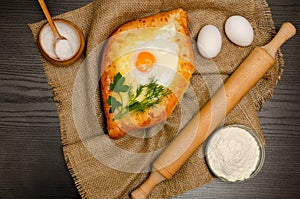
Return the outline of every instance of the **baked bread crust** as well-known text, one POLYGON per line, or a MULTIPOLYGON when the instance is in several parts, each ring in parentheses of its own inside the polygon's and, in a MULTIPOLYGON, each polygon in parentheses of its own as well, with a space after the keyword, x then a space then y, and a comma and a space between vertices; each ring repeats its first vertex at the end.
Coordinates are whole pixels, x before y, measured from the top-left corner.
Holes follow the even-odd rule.
POLYGON ((130 132, 138 129, 152 126, 161 122, 170 116, 187 88, 189 84, 191 76, 194 70, 193 59, 193 51, 187 27, 188 20, 186 12, 181 9, 177 9, 147 17, 126 23, 116 30, 107 42, 103 53, 101 65, 101 80, 100 78, 101 87, 100 91, 102 96, 104 112, 107 120, 107 127, 110 137, 116 139, 121 137, 130 132), (175 40, 179 47, 178 63, 176 75, 175 75, 173 80, 169 87, 172 93, 164 97, 158 106, 150 108, 142 113, 136 114, 128 114, 118 120, 114 120, 114 114, 111 113, 110 109, 111 107, 108 102, 108 98, 113 94, 110 85, 114 83, 114 78, 119 72, 115 59, 119 56, 124 46, 122 37, 132 36, 130 32, 134 30, 140 30, 142 31, 151 28, 160 28, 169 24, 173 24, 177 33, 179 33, 175 40))

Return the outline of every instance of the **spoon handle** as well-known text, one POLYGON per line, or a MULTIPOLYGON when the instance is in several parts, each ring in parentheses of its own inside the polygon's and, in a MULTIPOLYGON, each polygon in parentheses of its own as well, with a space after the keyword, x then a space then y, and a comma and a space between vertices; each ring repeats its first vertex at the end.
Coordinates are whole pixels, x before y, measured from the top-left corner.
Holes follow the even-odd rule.
POLYGON ((39 3, 47 20, 53 32, 55 39, 59 38, 61 37, 53 21, 49 11, 44 1, 45 0, 38 0, 39 3))

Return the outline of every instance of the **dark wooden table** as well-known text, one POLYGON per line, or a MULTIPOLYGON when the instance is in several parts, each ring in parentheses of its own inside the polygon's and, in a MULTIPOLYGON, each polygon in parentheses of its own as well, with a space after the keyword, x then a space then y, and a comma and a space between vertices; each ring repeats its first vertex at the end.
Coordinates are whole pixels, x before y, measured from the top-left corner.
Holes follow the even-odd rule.
MULTIPOLYGON (((66 167, 63 157, 59 128, 59 122, 55 105, 50 88, 45 77, 37 48, 27 24, 44 19, 43 15, 37 1, 25 0, 0 0, 0 39, 1 43, 0 66, 0 156, 0 198, 80 198, 72 179, 66 167)), ((176 198, 300 198, 300 83, 299 44, 300 38, 298 34, 282 47, 285 63, 283 75, 277 86, 273 97, 259 114, 262 127, 268 146, 266 150, 266 159, 263 169, 254 179, 242 184, 228 184, 215 180, 204 186, 184 194, 176 198)), ((285 21, 291 21, 296 27, 300 28, 300 4, 298 0, 268 0, 273 16, 276 28, 285 21)), ((46 1, 53 16, 86 5, 91 0, 54 0, 46 1)))

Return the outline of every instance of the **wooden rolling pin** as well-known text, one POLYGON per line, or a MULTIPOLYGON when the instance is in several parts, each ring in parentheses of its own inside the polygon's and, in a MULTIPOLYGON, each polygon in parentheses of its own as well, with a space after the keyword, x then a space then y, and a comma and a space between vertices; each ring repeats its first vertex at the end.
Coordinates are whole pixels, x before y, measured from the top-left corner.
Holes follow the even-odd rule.
POLYGON ((188 159, 205 140, 218 126, 229 113, 237 104, 274 64, 275 60, 275 55, 280 46, 291 37, 296 34, 296 29, 290 22, 284 22, 279 31, 272 41, 263 47, 256 47, 244 61, 228 79, 225 83, 208 102, 183 129, 180 133, 165 150, 155 161, 153 164, 153 171, 145 182, 130 194, 133 199, 142 199, 146 198, 152 190, 158 183, 171 178, 188 159))

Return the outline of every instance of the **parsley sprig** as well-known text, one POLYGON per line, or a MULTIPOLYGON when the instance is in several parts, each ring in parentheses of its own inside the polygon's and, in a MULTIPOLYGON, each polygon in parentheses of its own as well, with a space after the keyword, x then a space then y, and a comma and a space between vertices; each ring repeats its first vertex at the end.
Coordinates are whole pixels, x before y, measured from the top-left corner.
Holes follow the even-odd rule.
POLYGON ((144 85, 139 85, 134 92, 132 86, 125 84, 125 78, 119 73, 117 73, 114 78, 113 83, 110 84, 110 90, 114 92, 118 97, 110 96, 108 97, 107 102, 110 106, 110 113, 116 113, 114 120, 120 119, 130 112, 143 113, 150 108, 153 107, 161 102, 163 98, 172 93, 172 91, 168 88, 158 84, 154 78, 150 78, 150 82, 144 85), (124 96, 123 94, 127 95, 128 100, 125 102, 123 98, 124 96))

